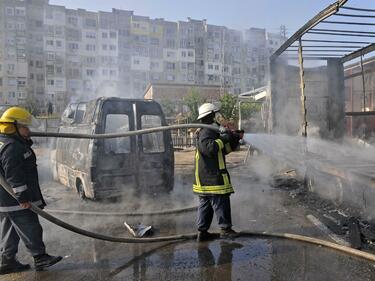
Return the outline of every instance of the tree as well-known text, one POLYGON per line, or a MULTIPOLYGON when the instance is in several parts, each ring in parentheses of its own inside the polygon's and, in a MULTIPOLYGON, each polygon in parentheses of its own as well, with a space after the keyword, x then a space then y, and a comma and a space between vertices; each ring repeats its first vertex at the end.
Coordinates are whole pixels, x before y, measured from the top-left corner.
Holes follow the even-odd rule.
MULTIPOLYGON (((226 122, 231 122, 229 123, 237 122, 239 118, 238 101, 238 97, 230 94, 229 93, 225 93, 224 95, 220 97, 221 107, 220 111, 226 122)), ((242 103, 241 104, 241 116, 242 120, 250 119, 250 118, 255 116, 253 115, 261 110, 261 104, 257 103, 250 103, 244 102, 242 103)))
POLYGON ((235 109, 235 107, 237 103, 237 97, 228 93, 223 93, 225 94, 221 96, 219 100, 221 104, 220 111, 224 118, 229 121, 231 119, 235 118, 238 114, 235 109))
POLYGON ((199 91, 194 88, 192 88, 189 94, 185 97, 184 98, 184 104, 188 107, 190 111, 189 118, 189 122, 194 122, 197 120, 198 114, 198 110, 199 106, 205 102, 205 99, 200 95, 199 91))
POLYGON ((261 104, 259 103, 249 103, 243 102, 245 103, 241 103, 241 115, 242 119, 249 119, 254 116, 253 115, 261 110, 261 104))
POLYGON ((40 114, 40 107, 37 102, 33 97, 29 96, 28 96, 26 100, 24 105, 25 109, 27 109, 32 115, 36 116, 40 114))
POLYGON ((169 99, 165 98, 164 98, 160 100, 160 104, 166 117, 173 117, 175 114, 175 103, 169 99))

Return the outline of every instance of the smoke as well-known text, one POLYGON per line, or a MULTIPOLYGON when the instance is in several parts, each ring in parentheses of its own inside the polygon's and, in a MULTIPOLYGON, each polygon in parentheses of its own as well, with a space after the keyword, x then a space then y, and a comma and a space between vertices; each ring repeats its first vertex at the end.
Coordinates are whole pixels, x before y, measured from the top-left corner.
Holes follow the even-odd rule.
POLYGON ((347 204, 362 209, 371 219, 374 215, 375 208, 374 199, 375 195, 372 191, 374 169, 375 147, 364 147, 356 143, 352 140, 345 140, 340 143, 328 141, 312 137, 307 138, 282 135, 250 134, 245 134, 246 141, 283 165, 296 169, 302 177, 306 176, 311 190, 317 193, 322 197, 333 201, 337 204, 347 204))

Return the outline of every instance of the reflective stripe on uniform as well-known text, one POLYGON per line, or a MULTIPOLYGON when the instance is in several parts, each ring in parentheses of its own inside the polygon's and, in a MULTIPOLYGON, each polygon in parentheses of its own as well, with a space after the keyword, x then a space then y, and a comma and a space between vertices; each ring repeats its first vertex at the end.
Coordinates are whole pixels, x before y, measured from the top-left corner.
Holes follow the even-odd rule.
MULTIPOLYGON (((198 150, 196 152, 196 161, 195 172, 196 184, 193 185, 193 192, 201 194, 226 194, 233 193, 234 191, 232 186, 229 180, 229 177, 227 172, 222 173, 223 181, 223 185, 207 186, 202 186, 200 181, 199 172, 199 164, 200 154, 198 150)), ((218 154, 218 160, 219 168, 221 171, 226 169, 223 154, 224 144, 221 139, 218 139, 214 141, 218 144, 219 149, 218 154)))
POLYGON ((19 193, 24 191, 27 190, 27 186, 25 185, 21 185, 23 186, 17 186, 19 187, 12 188, 14 193, 19 193))
MULTIPOLYGON (((24 210, 20 205, 16 205, 18 206, 1 206, 0 208, 0 212, 8 212, 24 210)), ((37 205, 37 206, 42 204, 42 201, 40 200, 36 201, 31 202, 36 205, 37 205)))
POLYGON ((199 175, 199 168, 198 170, 199 163, 199 159, 200 157, 198 149, 197 148, 195 157, 196 159, 195 172, 196 184, 199 186, 201 186, 199 175))
POLYGON ((220 139, 216 139, 215 141, 218 145, 219 146, 219 150, 222 150, 224 148, 224 144, 222 140, 220 139))
POLYGON ((232 150, 232 149, 229 143, 225 144, 225 149, 227 154, 233 151, 232 150))
MULTIPOLYGON (((225 166, 224 158, 223 156, 222 149, 220 149, 218 153, 218 159, 219 169, 221 170, 225 170, 226 167, 225 166)), ((227 172, 226 172, 222 174, 223 178, 224 186, 226 186, 230 185, 229 178, 227 172)), ((224 147, 224 146, 223 142, 219 139, 215 141, 217 142, 221 142, 222 144, 223 149, 224 147)))
POLYGON ((203 186, 193 185, 193 192, 203 194, 226 194, 233 193, 234 191, 232 186, 231 184, 228 186, 221 185, 217 186, 203 186))

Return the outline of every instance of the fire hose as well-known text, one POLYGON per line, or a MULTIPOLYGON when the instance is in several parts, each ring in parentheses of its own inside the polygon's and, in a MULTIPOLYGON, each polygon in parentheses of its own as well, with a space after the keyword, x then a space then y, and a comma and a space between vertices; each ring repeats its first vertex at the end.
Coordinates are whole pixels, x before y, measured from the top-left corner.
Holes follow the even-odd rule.
MULTIPOLYGON (((115 237, 92 232, 67 223, 53 216, 39 208, 35 204, 31 203, 31 210, 48 221, 65 229, 84 236, 92 238, 111 242, 128 243, 152 243, 170 241, 180 241, 192 239, 196 239, 197 235, 194 233, 168 236, 153 238, 133 238, 115 237)), ((309 243, 315 245, 322 246, 340 251, 344 253, 348 254, 375 262, 375 255, 345 246, 319 239, 295 234, 283 233, 262 232, 246 231, 242 231, 238 233, 243 237, 265 237, 286 239, 309 243)), ((218 128, 213 126, 201 124, 184 124, 182 125, 176 125, 145 129, 137 131, 133 131, 117 134, 101 134, 97 135, 58 133, 45 133, 33 132, 31 136, 40 137, 52 137, 75 138, 87 138, 91 139, 100 138, 109 138, 124 137, 174 129, 185 128, 208 128, 218 130, 218 128)), ((0 173, 0 185, 14 198, 16 198, 12 189, 0 173)), ((215 235, 219 238, 219 233, 215 235)))

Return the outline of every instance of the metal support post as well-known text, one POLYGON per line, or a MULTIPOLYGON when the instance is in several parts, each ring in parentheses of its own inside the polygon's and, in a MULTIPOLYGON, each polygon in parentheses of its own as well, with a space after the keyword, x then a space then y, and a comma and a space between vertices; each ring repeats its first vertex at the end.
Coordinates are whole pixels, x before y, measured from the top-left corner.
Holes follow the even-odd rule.
POLYGON ((239 101, 238 104, 238 111, 239 115, 237 116, 239 116, 238 125, 238 129, 241 130, 242 128, 242 122, 241 107, 241 101, 239 101))
POLYGON ((301 100, 302 122, 302 135, 303 137, 307 137, 307 115, 306 102, 305 89, 304 72, 303 59, 302 46, 302 42, 300 37, 299 42, 298 56, 299 62, 300 72, 300 82, 301 96, 301 100))
POLYGON ((367 111, 366 110, 366 95, 365 80, 365 76, 363 64, 363 56, 360 56, 360 62, 361 70, 362 82, 363 98, 363 112, 367 111))

